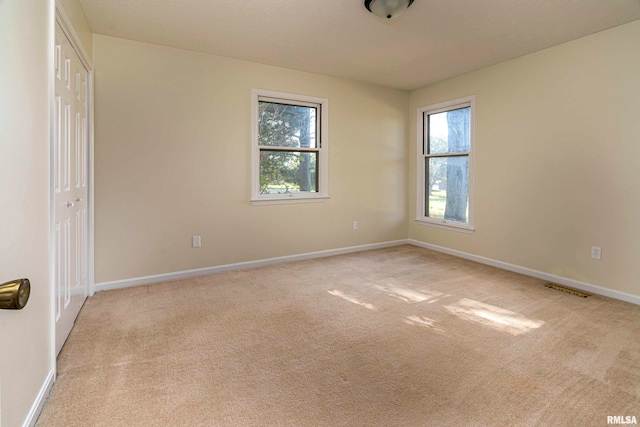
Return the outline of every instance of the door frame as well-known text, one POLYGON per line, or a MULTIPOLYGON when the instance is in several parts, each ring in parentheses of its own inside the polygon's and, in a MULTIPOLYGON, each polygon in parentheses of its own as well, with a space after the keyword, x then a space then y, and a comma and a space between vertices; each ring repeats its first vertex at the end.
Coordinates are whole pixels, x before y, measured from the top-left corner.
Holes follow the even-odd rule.
MULTIPOLYGON (((83 46, 64 8, 59 0, 55 0, 55 18, 51 30, 55 34, 55 24, 58 24, 74 49, 83 65, 87 70, 87 90, 88 164, 87 212, 88 226, 87 249, 87 295, 91 296, 95 293, 94 266, 94 85, 93 66, 92 61, 83 46)), ((51 309, 50 354, 55 373, 56 371, 56 323, 55 319, 56 289, 55 231, 55 192, 53 187, 55 162, 54 149, 54 127, 55 77, 53 71, 53 55, 50 55, 50 112, 51 116, 50 145, 50 246, 49 250, 50 254, 51 272, 50 282, 52 291, 50 305, 51 309)), ((55 37, 51 35, 51 52, 53 53, 55 41, 55 37)))

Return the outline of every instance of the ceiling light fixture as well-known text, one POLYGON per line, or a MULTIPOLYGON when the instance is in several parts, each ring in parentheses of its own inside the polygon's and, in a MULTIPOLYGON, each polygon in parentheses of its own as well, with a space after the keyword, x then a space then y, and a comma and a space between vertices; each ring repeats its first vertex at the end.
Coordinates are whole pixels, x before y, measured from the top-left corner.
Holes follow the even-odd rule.
POLYGON ((364 4, 367 9, 374 14, 382 18, 389 19, 395 18, 399 16, 412 4, 414 0, 365 0, 364 4))

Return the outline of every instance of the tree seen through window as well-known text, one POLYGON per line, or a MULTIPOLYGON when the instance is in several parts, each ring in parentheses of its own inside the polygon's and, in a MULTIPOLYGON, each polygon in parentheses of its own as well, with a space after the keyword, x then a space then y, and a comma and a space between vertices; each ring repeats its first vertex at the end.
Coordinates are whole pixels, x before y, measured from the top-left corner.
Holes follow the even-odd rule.
POLYGON ((317 108, 280 103, 260 101, 258 108, 258 142, 260 147, 260 194, 269 194, 307 192, 317 192, 317 169, 318 159, 317 152, 311 149, 318 148, 316 135, 317 121, 317 108))

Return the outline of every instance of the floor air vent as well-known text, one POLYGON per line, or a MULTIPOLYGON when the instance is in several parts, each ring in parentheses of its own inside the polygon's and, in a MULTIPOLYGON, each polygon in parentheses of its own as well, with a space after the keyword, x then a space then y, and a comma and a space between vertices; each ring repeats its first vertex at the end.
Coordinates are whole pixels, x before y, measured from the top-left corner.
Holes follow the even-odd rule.
POLYGON ((555 284, 550 283, 545 285, 548 288, 552 289, 573 295, 583 298, 587 298, 591 296, 590 294, 585 293, 572 289, 568 288, 555 284))

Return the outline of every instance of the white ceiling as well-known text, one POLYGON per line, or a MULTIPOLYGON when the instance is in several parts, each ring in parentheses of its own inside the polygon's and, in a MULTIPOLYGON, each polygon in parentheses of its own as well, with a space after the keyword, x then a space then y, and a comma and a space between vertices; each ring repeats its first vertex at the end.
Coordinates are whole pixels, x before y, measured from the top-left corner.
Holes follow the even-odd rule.
POLYGON ((95 33, 301 70, 359 80, 408 90, 484 67, 629 22, 640 19, 640 0, 418 0, 399 18, 388 21, 380 19, 367 11, 360 0, 81 0, 90 25, 95 33))

